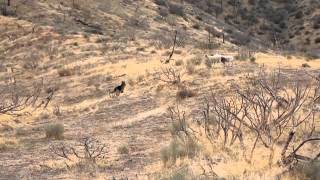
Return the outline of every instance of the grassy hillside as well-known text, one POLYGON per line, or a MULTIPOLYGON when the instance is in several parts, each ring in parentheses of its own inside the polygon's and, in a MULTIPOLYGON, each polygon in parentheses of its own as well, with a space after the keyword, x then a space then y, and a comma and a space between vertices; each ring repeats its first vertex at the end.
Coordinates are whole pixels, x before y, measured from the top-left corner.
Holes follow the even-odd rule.
POLYGON ((289 5, 288 1, 243 1, 234 9, 233 2, 223 1, 223 12, 219 1, 204 1, 126 0, 81 0, 63 1, 57 0, 21 1, 11 0, 9 7, 6 0, 0 0, 0 98, 0 179, 267 179, 271 178, 297 179, 318 177, 319 159, 319 75, 320 63, 314 53, 320 48, 315 36, 319 36, 317 1, 306 0, 290 4, 291 11, 285 12, 289 5), (231 56, 236 60, 225 65, 204 56, 217 53, 231 56), (111 93, 123 80, 127 84, 119 97, 111 93), (273 31, 281 43, 274 47, 270 38, 273 31), (310 140, 298 150, 293 150, 306 140, 310 140), (306 37, 311 43, 302 45, 306 37), (287 13, 286 19, 280 13, 287 13), (288 52, 285 48, 297 50, 288 52), (312 52, 305 58, 305 52, 312 52), (305 30, 299 28, 303 23, 305 30), (303 16, 299 15, 299 11, 303 11, 303 16))

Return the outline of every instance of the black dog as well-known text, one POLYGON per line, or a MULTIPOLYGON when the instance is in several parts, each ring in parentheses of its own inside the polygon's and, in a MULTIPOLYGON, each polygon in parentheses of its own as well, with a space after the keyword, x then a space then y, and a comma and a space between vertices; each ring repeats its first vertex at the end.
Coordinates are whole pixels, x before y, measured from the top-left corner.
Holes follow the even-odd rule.
POLYGON ((124 89, 126 85, 125 81, 123 81, 120 83, 122 84, 114 88, 114 90, 109 93, 112 94, 116 94, 117 96, 121 95, 119 94, 124 92, 124 89))

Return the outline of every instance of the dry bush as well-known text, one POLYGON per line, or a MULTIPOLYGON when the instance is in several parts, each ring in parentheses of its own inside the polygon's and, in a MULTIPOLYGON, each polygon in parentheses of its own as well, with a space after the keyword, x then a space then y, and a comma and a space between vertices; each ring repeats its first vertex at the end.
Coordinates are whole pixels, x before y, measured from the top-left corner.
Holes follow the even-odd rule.
POLYGON ((29 134, 30 132, 26 129, 22 127, 18 128, 17 127, 15 134, 18 136, 25 136, 29 134))
POLYGON ((53 123, 55 124, 50 124, 45 127, 45 130, 46 138, 50 139, 52 138, 59 139, 63 139, 64 129, 64 128, 63 124, 57 123, 53 123))
POLYGON ((190 73, 190 75, 195 73, 195 67, 193 63, 190 63, 190 61, 188 61, 186 66, 186 70, 189 75, 190 73))
POLYGON ((150 40, 151 38, 150 45, 151 45, 157 48, 163 48, 167 49, 171 47, 172 43, 172 38, 168 32, 162 32, 158 31, 156 32, 155 32, 151 35, 150 40))
MULTIPOLYGON (((107 146, 96 139, 91 137, 86 137, 82 138, 77 142, 73 144, 69 144, 69 145, 62 143, 56 144, 52 144, 50 147, 50 151, 55 155, 68 161, 73 161, 72 159, 76 158, 77 160, 81 162, 79 163, 84 162, 85 165, 89 165, 96 164, 97 160, 99 160, 104 159, 107 152, 107 146)), ((67 164, 66 165, 69 167, 67 164)))
POLYGON ((167 0, 155 0, 155 3, 158 5, 163 6, 167 6, 167 0))
POLYGON ((177 106, 175 107, 169 107, 168 110, 168 114, 172 122, 170 129, 171 134, 172 136, 172 140, 169 146, 168 147, 164 147, 161 151, 161 158, 164 165, 164 166, 168 166, 176 164, 175 163, 178 158, 182 159, 186 157, 191 158, 195 157, 199 150, 199 146, 197 142, 195 140, 193 135, 192 134, 192 130, 189 126, 186 120, 185 113, 184 111, 180 111, 179 107, 177 106))
POLYGON ((58 75, 61 77, 71 76, 75 75, 75 71, 73 69, 61 68, 62 69, 58 69, 58 75))
POLYGON ((9 79, 13 82, 4 84, 0 86, 0 114, 4 114, 13 116, 17 116, 30 114, 26 109, 30 107, 36 109, 41 107, 46 108, 51 101, 54 93, 57 89, 49 89, 51 88, 45 89, 43 78, 40 82, 32 82, 29 84, 23 84, 21 85, 16 81, 14 76, 9 79))
POLYGON ((176 60, 175 63, 176 66, 180 66, 184 64, 184 61, 180 59, 181 60, 176 60))
POLYGON ((201 55, 198 55, 194 57, 190 59, 189 59, 187 63, 192 63, 192 64, 197 66, 200 65, 201 65, 202 61, 203 60, 201 55))
POLYGON ((141 82, 145 80, 145 76, 143 75, 139 75, 136 80, 136 82, 140 83, 141 82))
POLYGON ((129 149, 127 145, 123 145, 117 148, 117 152, 120 154, 129 154, 129 149))
POLYGON ((199 40, 201 41, 196 41, 193 43, 194 47, 200 49, 205 50, 209 50, 218 49, 220 46, 220 44, 216 42, 208 42, 208 40, 202 41, 204 40, 199 40))
POLYGON ((161 68, 161 71, 156 73, 156 75, 155 79, 164 82, 175 85, 179 85, 182 81, 181 81, 183 74, 178 70, 172 67, 168 67, 164 68, 161 68))
POLYGON ((303 68, 310 68, 312 66, 308 65, 310 64, 304 63, 302 65, 303 68))
POLYGON ((16 142, 12 141, 7 141, 0 143, 0 152, 2 152, 14 149, 16 145, 16 142))
POLYGON ((211 69, 215 63, 213 59, 211 58, 205 58, 204 64, 205 64, 208 69, 211 69))
POLYGON ((250 60, 251 62, 251 58, 256 58, 252 55, 254 55, 254 52, 249 51, 251 50, 246 50, 240 49, 242 50, 239 50, 237 55, 235 57, 236 60, 243 61, 250 60))
POLYGON ((183 5, 176 3, 169 2, 168 4, 169 10, 170 13, 173 14, 177 15, 182 17, 185 16, 184 7, 183 5))
POLYGON ((184 87, 182 88, 180 88, 178 92, 177 91, 176 96, 177 100, 183 100, 187 98, 193 97, 197 94, 195 92, 191 90, 184 87))
POLYGON ((130 78, 128 81, 128 83, 131 87, 135 86, 135 82, 136 83, 134 79, 130 78))
POLYGON ((299 164, 295 167, 289 171, 289 177, 291 177, 293 179, 313 179, 315 180, 320 177, 320 170, 319 172, 320 166, 320 161, 318 160, 317 160, 310 163, 301 163, 299 164))
POLYGON ((167 17, 169 14, 169 10, 167 8, 161 7, 159 10, 159 15, 163 17, 167 17))
POLYGON ((256 62, 256 58, 254 57, 250 57, 250 61, 251 63, 255 63, 256 62))
MULTIPOLYGON (((231 146, 235 143, 238 142, 242 148, 244 158, 250 163, 255 149, 258 144, 261 144, 270 151, 269 158, 269 166, 273 164, 275 146, 281 141, 285 141, 281 155, 281 162, 286 165, 292 163, 291 156, 295 159, 310 159, 296 154, 300 147, 299 146, 292 152, 287 155, 288 147, 291 142, 297 128, 307 123, 309 127, 309 134, 312 136, 315 127, 314 118, 314 112, 312 108, 314 101, 320 95, 316 93, 320 87, 314 85, 313 81, 302 72, 296 72, 290 75, 283 73, 280 70, 272 73, 267 73, 264 71, 259 72, 256 76, 248 77, 245 87, 234 83, 233 89, 222 94, 218 93, 212 93, 212 95, 207 101, 207 105, 204 109, 204 117, 202 122, 206 136, 213 146, 217 143, 222 142, 224 147, 231 146), (250 149, 249 155, 246 143, 248 135, 255 137, 254 143, 250 149)), ((308 140, 314 141, 318 140, 318 138, 308 140)))

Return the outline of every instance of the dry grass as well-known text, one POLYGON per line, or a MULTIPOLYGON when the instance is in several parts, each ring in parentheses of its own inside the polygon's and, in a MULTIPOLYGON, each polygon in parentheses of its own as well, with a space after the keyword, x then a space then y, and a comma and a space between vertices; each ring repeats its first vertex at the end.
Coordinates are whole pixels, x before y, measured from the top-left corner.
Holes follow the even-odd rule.
MULTIPOLYGON (((74 8, 67 1, 59 4, 55 1, 49 1, 38 3, 28 2, 18 8, 18 18, 0 17, 0 35, 3 41, 0 46, 1 75, 0 88, 8 82, 9 77, 15 77, 17 84, 24 84, 33 88, 32 79, 43 80, 43 87, 60 87, 46 109, 36 108, 37 104, 30 105, 25 116, 12 116, 0 115, 0 136, 5 139, 0 145, 1 157, 0 177, 14 180, 17 176, 29 178, 30 171, 34 179, 57 179, 61 178, 78 179, 80 176, 85 179, 149 179, 160 173, 160 179, 209 179, 214 177, 249 179, 251 173, 251 179, 262 177, 274 178, 281 170, 274 165, 270 171, 265 159, 268 155, 267 150, 259 145, 251 165, 242 159, 242 148, 237 140, 233 147, 223 147, 217 137, 214 142, 209 142, 203 129, 198 130, 203 114, 203 100, 209 92, 225 95, 229 90, 229 85, 235 82, 243 82, 247 74, 254 74, 263 66, 269 71, 277 68, 298 69, 306 62, 302 58, 293 56, 289 61, 284 57, 273 54, 258 53, 255 57, 254 64, 248 61, 236 62, 232 68, 224 67, 219 64, 212 70, 213 63, 205 61, 199 54, 214 53, 211 48, 222 47, 216 51, 227 54, 236 54, 238 47, 227 41, 222 45, 220 37, 211 37, 212 44, 207 43, 208 34, 202 30, 209 22, 215 23, 215 18, 195 8, 192 16, 188 3, 184 6, 177 6, 161 1, 124 1, 110 0, 107 5, 101 1, 87 1, 79 0, 74 8), (72 155, 70 161, 60 157, 52 158, 52 154, 47 148, 61 141, 43 140, 44 132, 48 139, 64 139, 63 144, 76 145, 79 139, 91 135, 107 146, 106 158, 90 164, 72 155), (178 83, 167 83, 154 77, 161 67, 173 67, 182 74, 187 73, 178 83), (166 114, 165 108, 177 103, 185 109, 188 125, 171 120, 166 114), (130 84, 123 95, 113 98, 109 98, 107 91, 123 80, 130 84), (170 63, 163 64, 159 61, 166 58, 171 51, 175 29, 179 30, 177 48, 170 63), (32 61, 28 61, 31 48, 40 54, 32 61), (16 71, 11 73, 5 71, 8 66, 13 66, 16 71), (130 142, 130 145, 114 145, 118 142, 130 142), (197 26, 191 26, 201 24, 200 30, 197 26), (9 129, 3 125, 8 123, 9 129), (41 48, 45 43, 47 48, 41 48), (11 140, 12 136, 18 140, 11 140)), ((310 68, 304 69, 311 72, 320 68, 319 61, 309 61, 310 68)), ((308 156, 312 149, 318 149, 317 144, 311 144, 302 152, 308 156)), ((221 35, 222 26, 217 22, 215 35, 221 35)), ((245 133, 249 149, 253 142, 245 133)), ((280 151, 277 144, 276 153, 280 151)), ((242 59, 250 60, 248 56, 242 59)), ((48 95, 43 90, 42 95, 48 95)))

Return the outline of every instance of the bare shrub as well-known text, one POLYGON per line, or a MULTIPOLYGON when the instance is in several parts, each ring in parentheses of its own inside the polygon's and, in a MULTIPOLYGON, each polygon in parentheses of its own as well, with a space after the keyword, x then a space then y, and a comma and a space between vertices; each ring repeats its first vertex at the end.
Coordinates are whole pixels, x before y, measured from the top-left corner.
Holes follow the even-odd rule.
POLYGON ((62 124, 56 123, 58 124, 50 124, 45 127, 45 131, 46 137, 47 138, 63 139, 64 130, 64 126, 62 124))
POLYGON ((99 141, 94 138, 90 137, 85 137, 80 139, 77 143, 68 145, 62 143, 58 144, 52 144, 50 147, 51 152, 57 156, 69 161, 73 161, 72 158, 76 158, 81 161, 88 163, 87 165, 91 164, 91 163, 95 164, 98 160, 104 159, 107 152, 107 148, 105 144, 103 144, 99 141))
MULTIPOLYGON (((291 77, 279 71, 268 74, 262 70, 257 76, 249 77, 245 87, 235 84, 233 86, 234 90, 232 90, 228 93, 218 94, 213 93, 211 99, 208 100, 207 106, 204 111, 204 125, 206 136, 212 144, 216 143, 219 137, 222 137, 223 145, 227 145, 231 146, 238 140, 243 150, 244 157, 250 162, 255 149, 258 142, 270 150, 269 159, 269 165, 273 165, 274 151, 275 145, 282 140, 296 128, 300 126, 304 123, 312 123, 314 120, 313 112, 310 108, 314 101, 315 96, 311 80, 306 82, 306 79, 311 79, 301 72, 297 72, 291 77), (243 137, 244 132, 249 132, 254 135, 255 139, 254 144, 251 148, 249 159, 247 156, 245 141, 243 137)), ((286 158, 287 144, 282 152, 282 158, 286 158)), ((289 137, 286 144, 290 143, 289 137)))
POLYGON ((172 84, 177 85, 181 83, 181 79, 183 75, 180 71, 172 67, 167 67, 165 68, 161 68, 161 71, 156 73, 156 75, 155 79, 158 80, 168 83, 172 84))
POLYGON ((40 82, 35 82, 30 86, 23 85, 19 85, 16 81, 14 75, 11 79, 12 83, 5 85, 0 86, 0 114, 4 114, 13 116, 17 116, 31 114, 26 110, 28 107, 37 109, 41 107, 46 108, 52 99, 53 95, 56 90, 54 89, 49 90, 45 90, 43 80, 40 82))

